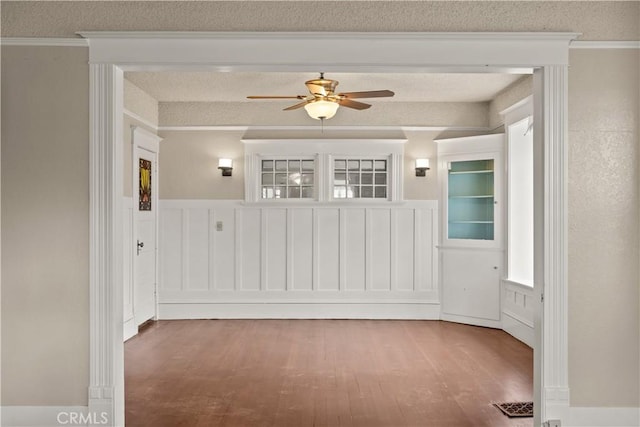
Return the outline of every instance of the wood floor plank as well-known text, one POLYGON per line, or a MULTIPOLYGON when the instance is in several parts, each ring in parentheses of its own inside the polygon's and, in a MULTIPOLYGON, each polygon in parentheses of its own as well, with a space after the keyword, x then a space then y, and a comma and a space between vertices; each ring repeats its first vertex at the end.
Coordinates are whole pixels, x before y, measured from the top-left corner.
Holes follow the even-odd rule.
POLYGON ((125 344, 125 368, 126 424, 130 427, 146 426, 305 427, 407 427, 430 426, 439 427, 488 426, 532 427, 532 419, 509 419, 491 404, 497 401, 532 401, 532 350, 502 331, 438 321, 326 320, 182 320, 156 322, 125 344))

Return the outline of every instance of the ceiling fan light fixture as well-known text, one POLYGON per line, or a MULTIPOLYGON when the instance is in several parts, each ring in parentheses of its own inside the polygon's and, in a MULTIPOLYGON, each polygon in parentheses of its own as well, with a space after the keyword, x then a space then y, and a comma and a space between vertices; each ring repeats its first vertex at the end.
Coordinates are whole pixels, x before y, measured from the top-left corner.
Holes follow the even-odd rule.
POLYGON ((336 114, 339 104, 336 102, 324 100, 318 100, 307 103, 304 107, 310 117, 314 119, 319 120, 330 119, 336 114))

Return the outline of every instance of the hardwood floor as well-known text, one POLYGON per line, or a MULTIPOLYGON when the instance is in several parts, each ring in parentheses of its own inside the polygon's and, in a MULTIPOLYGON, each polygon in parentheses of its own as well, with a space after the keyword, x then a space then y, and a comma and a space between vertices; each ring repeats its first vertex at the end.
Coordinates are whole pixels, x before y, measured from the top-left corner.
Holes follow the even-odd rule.
POLYGON ((491 402, 532 400, 533 358, 532 350, 502 331, 439 321, 323 320, 181 320, 156 322, 125 344, 125 365, 126 423, 127 427, 150 426, 217 426, 240 427, 265 426, 283 427, 326 426, 398 427, 407 426, 459 427, 468 426, 533 426, 533 418, 508 419, 491 402))

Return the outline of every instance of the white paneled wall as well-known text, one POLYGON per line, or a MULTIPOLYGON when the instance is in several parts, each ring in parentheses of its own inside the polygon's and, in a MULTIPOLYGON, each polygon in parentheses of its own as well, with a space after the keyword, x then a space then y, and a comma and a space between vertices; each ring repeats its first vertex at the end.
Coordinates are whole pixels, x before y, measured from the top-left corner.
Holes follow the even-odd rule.
POLYGON ((506 280, 502 280, 503 295, 502 302, 502 321, 504 330, 529 346, 533 348, 534 340, 534 292, 532 287, 506 280))
POLYGON ((123 200, 123 243, 124 247, 123 254, 123 323, 124 327, 123 332, 123 336, 125 341, 133 336, 137 333, 137 326, 135 322, 134 313, 133 264, 133 258, 134 254, 133 247, 133 232, 132 228, 133 214, 133 201, 131 197, 125 197, 123 200))
POLYGON ((160 204, 160 255, 159 310, 160 318, 253 318, 257 317, 270 318, 439 318, 436 241, 437 235, 437 201, 418 201, 383 206, 367 207, 361 204, 333 206, 294 205, 268 206, 246 205, 240 201, 187 200, 162 200, 160 204))

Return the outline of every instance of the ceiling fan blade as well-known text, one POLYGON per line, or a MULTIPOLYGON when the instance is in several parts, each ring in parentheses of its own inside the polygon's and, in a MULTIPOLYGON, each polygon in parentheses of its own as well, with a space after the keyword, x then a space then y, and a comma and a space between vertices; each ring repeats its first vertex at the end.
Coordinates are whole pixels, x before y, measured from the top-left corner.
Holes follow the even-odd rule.
POLYGON ((348 92, 337 94, 339 96, 352 99, 357 98, 369 98, 386 97, 390 97, 394 96, 395 92, 388 90, 379 90, 375 91, 370 91, 352 92, 348 92))
POLYGON ((364 103, 347 99, 342 99, 336 102, 342 106, 359 110, 363 110, 368 108, 372 106, 369 104, 364 103))
POLYGON ((247 96, 248 99, 304 99, 304 97, 300 95, 295 95, 297 96, 247 96))
POLYGON ((306 100, 302 102, 286 108, 282 111, 285 111, 294 110, 302 107, 308 103, 306 100))

